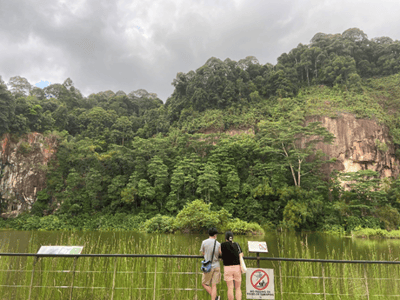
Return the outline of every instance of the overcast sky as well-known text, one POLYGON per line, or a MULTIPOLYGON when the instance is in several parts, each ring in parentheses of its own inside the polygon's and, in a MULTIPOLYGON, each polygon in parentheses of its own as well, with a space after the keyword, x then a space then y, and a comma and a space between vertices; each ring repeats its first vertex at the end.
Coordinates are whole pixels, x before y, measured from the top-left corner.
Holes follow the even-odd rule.
POLYGON ((156 94, 164 101, 173 93, 172 82, 178 72, 186 72, 200 68, 211 56, 223 60, 230 58, 237 61, 248 56, 255 56, 261 64, 269 63, 276 64, 277 57, 295 47, 300 43, 307 44, 316 32, 341 33, 347 29, 356 27, 364 31, 369 38, 388 36, 395 40, 400 40, 400 0, 259 0, 148 0, 144 1, 86 0, 0 0, 0 75, 7 83, 10 77, 18 75, 26 78, 33 85, 41 81, 61 84, 68 76, 85 96, 107 90, 130 92, 141 88, 156 94))

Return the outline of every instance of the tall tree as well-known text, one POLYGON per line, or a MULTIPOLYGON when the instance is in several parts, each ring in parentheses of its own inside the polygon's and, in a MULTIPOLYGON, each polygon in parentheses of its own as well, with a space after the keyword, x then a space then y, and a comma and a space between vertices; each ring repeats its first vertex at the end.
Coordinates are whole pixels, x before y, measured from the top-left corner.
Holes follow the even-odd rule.
POLYGON ((29 95, 31 90, 32 90, 32 86, 26 78, 19 76, 13 76, 15 77, 11 77, 8 84, 9 84, 11 91, 12 94, 17 97, 23 96, 27 96, 29 95))
POLYGON ((276 156, 276 160, 271 159, 270 166, 277 170, 287 167, 290 171, 294 185, 300 187, 303 176, 307 175, 320 161, 315 159, 311 160, 306 160, 314 156, 318 157, 319 152, 317 152, 315 145, 320 142, 325 143, 331 143, 334 137, 327 129, 323 127, 317 122, 313 122, 307 123, 303 116, 303 112, 296 107, 286 115, 278 115, 276 119, 265 120, 258 123, 259 131, 257 135, 259 140, 262 153, 276 156))
POLYGON ((6 85, 1 81, 1 76, 0 78, 0 137, 6 132, 8 132, 12 121, 14 117, 15 109, 15 99, 7 89, 6 85))
POLYGON ((212 196, 213 196, 220 191, 219 182, 219 175, 216 168, 214 164, 211 163, 207 163, 204 167, 204 169, 199 171, 198 184, 197 193, 201 195, 204 199, 206 203, 210 203, 212 196))

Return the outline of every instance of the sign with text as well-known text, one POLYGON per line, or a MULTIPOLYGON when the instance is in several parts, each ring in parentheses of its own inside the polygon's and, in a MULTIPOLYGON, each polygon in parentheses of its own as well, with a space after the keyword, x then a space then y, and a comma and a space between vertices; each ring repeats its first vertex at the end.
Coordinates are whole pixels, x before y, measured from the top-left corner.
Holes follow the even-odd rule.
POLYGON ((275 299, 274 294, 274 269, 252 268, 248 268, 246 274, 246 299, 275 299))
POLYGON ((41 246, 37 254, 59 254, 57 255, 64 254, 81 254, 83 247, 84 246, 41 246))
POLYGON ((248 241, 248 250, 249 252, 262 253, 268 253, 268 250, 266 242, 252 241, 248 241))

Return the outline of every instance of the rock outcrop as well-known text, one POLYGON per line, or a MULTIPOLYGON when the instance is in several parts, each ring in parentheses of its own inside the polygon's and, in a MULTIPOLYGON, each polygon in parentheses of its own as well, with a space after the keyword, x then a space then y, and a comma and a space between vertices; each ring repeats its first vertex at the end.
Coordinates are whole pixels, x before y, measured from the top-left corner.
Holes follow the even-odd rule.
POLYGON ((12 137, 8 134, 4 135, 0 143, 0 211, 3 217, 15 216, 24 211, 29 210, 36 199, 36 194, 46 186, 46 175, 47 165, 55 153, 58 139, 54 136, 44 136, 38 133, 31 133, 14 141, 12 137))
POLYGON ((316 147, 320 149, 330 158, 336 158, 336 162, 332 164, 327 165, 325 171, 327 175, 334 169, 344 172, 355 172, 361 170, 372 170, 378 172, 381 178, 386 177, 395 177, 399 175, 399 159, 395 156, 396 149, 389 135, 389 130, 386 126, 380 125, 375 120, 359 119, 350 114, 342 114, 337 118, 321 117, 321 116, 309 118, 308 121, 318 121, 336 137, 332 145, 320 144, 316 147))
MULTIPOLYGON (((332 145, 318 144, 317 148, 321 149, 329 159, 336 158, 336 163, 325 164, 324 171, 327 175, 334 169, 344 172, 353 172, 361 170, 371 170, 376 171, 380 174, 381 178, 398 176, 400 171, 400 160, 395 156, 396 149, 391 141, 388 128, 373 120, 359 119, 350 114, 343 114, 336 118, 317 116, 308 118, 309 122, 318 121, 336 137, 332 145)), ((17 141, 13 141, 10 135, 5 135, 0 142, 0 213, 3 212, 1 216, 6 217, 14 216, 29 209, 36 200, 36 194, 46 186, 46 177, 47 165, 56 151, 58 144, 58 139, 54 136, 44 136, 38 133, 31 133, 21 138, 17 141)), ((255 135, 252 127, 238 130, 229 130, 225 132, 232 136, 239 134, 255 135)), ((210 131, 204 133, 214 133, 220 131, 210 131)))

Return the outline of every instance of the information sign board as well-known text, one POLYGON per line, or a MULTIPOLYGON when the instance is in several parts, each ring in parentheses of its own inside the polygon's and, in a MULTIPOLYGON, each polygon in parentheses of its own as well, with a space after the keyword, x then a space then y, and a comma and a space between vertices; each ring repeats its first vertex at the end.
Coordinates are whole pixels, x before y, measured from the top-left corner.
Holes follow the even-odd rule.
POLYGON ((248 241, 248 251, 251 253, 268 253, 268 250, 266 242, 252 241, 248 241))
POLYGON ((252 268, 248 268, 246 274, 246 299, 275 299, 274 290, 274 269, 252 268))
POLYGON ((41 246, 37 254, 59 254, 57 255, 64 254, 81 254, 83 247, 84 246, 41 246))

